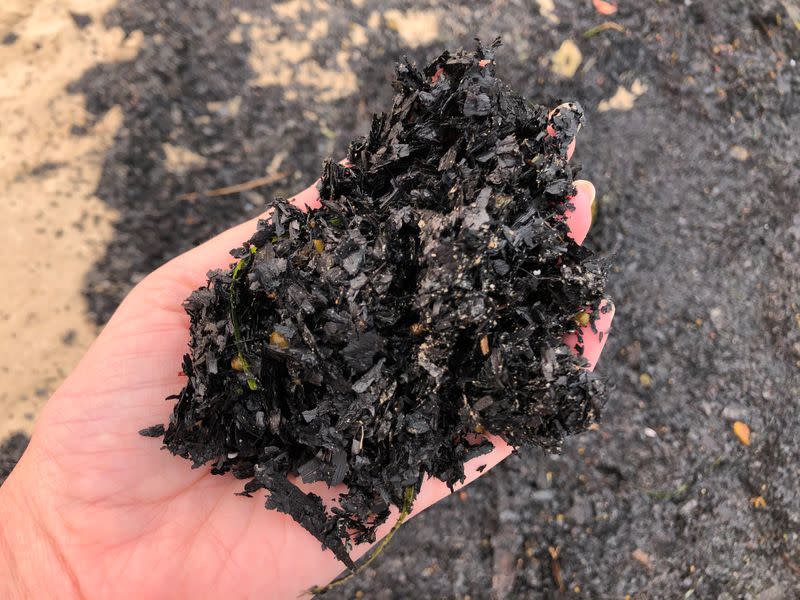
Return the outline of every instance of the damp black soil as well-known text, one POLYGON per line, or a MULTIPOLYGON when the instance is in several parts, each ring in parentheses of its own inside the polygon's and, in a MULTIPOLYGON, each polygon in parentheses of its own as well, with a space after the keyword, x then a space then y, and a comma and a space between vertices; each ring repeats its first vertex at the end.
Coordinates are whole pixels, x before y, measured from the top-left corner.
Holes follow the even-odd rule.
POLYGON ((0 444, 0 485, 4 482, 27 447, 28 443, 28 437, 22 434, 14 434, 0 444))
MULTIPOLYGON (((398 65, 391 110, 375 115, 368 135, 351 141, 346 164, 326 161, 319 184, 322 207, 305 212, 280 198, 271 203, 272 216, 236 251, 230 269, 210 272, 208 284, 192 293, 184 304, 191 320, 190 350, 182 364, 189 381, 180 393, 164 437, 165 447, 197 465, 213 464, 212 472, 246 479, 244 495, 267 489, 266 506, 289 514, 349 566, 354 567, 348 553, 353 545, 375 541, 377 528, 387 520, 391 505, 406 515, 425 477, 434 476, 452 486, 464 480, 464 463, 493 449, 484 433, 494 434, 516 447, 537 446, 557 452, 565 435, 582 432, 595 420, 605 397, 602 383, 586 370, 586 361, 564 344, 563 337, 599 316, 605 281, 604 265, 571 238, 564 218, 575 190, 566 149, 581 125, 584 112, 574 103, 553 111, 525 100, 495 76, 497 42, 469 52, 444 53, 422 70, 406 60, 398 65), (346 486, 333 507, 289 480, 295 474, 304 482, 346 486)), ((157 426, 142 433, 150 436, 162 432, 157 426)))

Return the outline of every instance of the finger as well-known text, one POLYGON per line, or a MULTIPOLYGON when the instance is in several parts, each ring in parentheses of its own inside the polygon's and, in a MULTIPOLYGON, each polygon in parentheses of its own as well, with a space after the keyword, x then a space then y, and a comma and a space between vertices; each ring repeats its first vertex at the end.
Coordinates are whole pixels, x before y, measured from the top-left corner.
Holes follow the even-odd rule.
POLYGON ((580 329, 580 335, 576 332, 568 334, 564 339, 565 343, 577 353, 581 353, 588 362, 588 370, 593 371, 607 341, 615 311, 615 305, 604 299, 599 306, 599 315, 594 323, 585 326, 580 329))
MULTIPOLYGON (((567 109, 573 109, 575 105, 572 103, 562 103, 550 111, 548 115, 548 119, 552 119, 562 108, 567 109)), ((576 138, 573 138, 568 145, 566 154, 567 160, 571 160, 576 147, 576 138)), ((552 124, 548 124, 547 131, 550 136, 555 137, 556 131, 552 124)), ((578 126, 578 132, 580 129, 580 123, 578 126)))
MULTIPOLYGON (((431 83, 435 84, 444 72, 444 67, 439 67, 434 73, 431 77, 431 83)), ((479 67, 484 67, 490 64, 492 61, 488 59, 483 59, 479 61, 479 67)))
MULTIPOLYGON (((570 236, 577 244, 582 244, 589 230, 591 223, 591 207, 595 197, 595 189, 591 182, 584 180, 578 180, 574 182, 576 189, 576 194, 568 199, 575 206, 566 213, 566 219, 570 232, 570 236)), ((573 109, 574 105, 570 103, 562 103, 549 112, 548 119, 552 119, 561 109, 573 109)), ((567 160, 571 160, 576 147, 576 138, 573 138, 568 145, 566 153, 567 160)), ((556 137, 556 128, 551 124, 547 124, 547 132, 551 137, 556 137)), ((580 124, 577 129, 580 130, 580 124)))
POLYGON ((566 212, 565 217, 570 231, 568 235, 578 244, 582 244, 586 237, 590 228, 592 219, 592 205, 595 199, 596 193, 594 185, 590 182, 586 180, 576 180, 574 183, 576 190, 575 195, 569 198, 569 202, 575 207, 566 212))
POLYGON ((319 191, 317 188, 318 180, 310 186, 291 198, 290 198, 289 202, 304 211, 312 210, 320 208, 321 204, 319 191))
MULTIPOLYGON (((589 370, 593 370, 606 342, 614 312, 614 306, 605 300, 599 305, 600 315, 595 323, 583 327, 580 331, 581 342, 577 333, 568 334, 564 339, 565 343, 576 352, 582 353, 589 363, 589 370)), ((592 220, 592 205, 595 199, 596 191, 592 183, 585 180, 575 180, 576 194, 568 199, 573 206, 565 215, 566 221, 570 230, 568 235, 578 244, 582 244, 590 228, 592 220)))
MULTIPOLYGON (((566 154, 568 162, 572 157, 576 147, 576 138, 573 138, 567 148, 567 152, 566 154)), ((548 134, 553 138, 556 134, 555 130, 552 125, 548 125, 547 130, 548 134)))
MULTIPOLYGON (((272 211, 269 210, 259 216, 246 222, 225 231, 199 246, 185 256, 192 255, 192 262, 198 262, 205 258, 210 258, 217 255, 220 251, 226 253, 231 249, 240 245, 252 236, 255 231, 258 221, 268 216, 272 211)), ((290 203, 304 211, 319 208, 320 204, 319 192, 315 183, 289 199, 290 203)))
MULTIPOLYGON (((205 281, 207 272, 211 269, 224 267, 233 260, 228 251, 239 246, 255 233, 258 221, 269 215, 270 210, 258 217, 247 221, 223 232, 192 250, 173 259, 154 272, 148 279, 166 277, 172 280, 177 279, 181 282, 185 282, 187 288, 180 293, 190 291, 205 281)), ((302 210, 312 210, 320 207, 320 198, 316 182, 291 198, 289 202, 302 210)))

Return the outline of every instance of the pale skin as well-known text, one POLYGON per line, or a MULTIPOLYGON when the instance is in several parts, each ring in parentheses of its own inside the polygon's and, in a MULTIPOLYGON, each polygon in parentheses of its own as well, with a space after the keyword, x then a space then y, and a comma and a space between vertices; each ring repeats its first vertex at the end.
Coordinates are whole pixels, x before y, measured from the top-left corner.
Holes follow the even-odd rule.
MULTIPOLYGON (((342 564, 289 516, 264 509, 264 493, 248 498, 237 496, 244 483, 231 476, 212 476, 207 468, 191 470, 186 461, 159 449, 159 441, 140 437, 138 429, 168 420, 173 404, 164 400, 185 384, 178 367, 188 343, 188 318, 181 305, 190 292, 205 282, 207 270, 230 265, 229 252, 255 231, 255 219, 231 229, 156 270, 132 290, 76 368, 48 402, 37 421, 31 443, 0 493, 0 598, 123 598, 240 598, 269 599, 295 598, 314 585, 324 585, 343 570, 342 564)), ((589 231, 595 189, 589 181, 576 181, 575 208, 566 217, 573 239, 581 244, 589 231)), ((613 315, 613 307, 596 320, 597 332, 584 330, 584 355, 593 369, 606 340, 613 315)), ((510 455, 512 448, 495 438, 496 450, 467 464, 465 485, 480 475, 476 468, 486 464, 486 471, 510 455)), ((451 493, 441 481, 427 480, 415 500, 413 516, 451 493)), ((313 185, 292 199, 299 206, 318 207, 318 193, 313 185)), ((362 555, 368 548, 359 546, 352 556, 362 555)), ((392 516, 382 534, 391 528, 392 516)))

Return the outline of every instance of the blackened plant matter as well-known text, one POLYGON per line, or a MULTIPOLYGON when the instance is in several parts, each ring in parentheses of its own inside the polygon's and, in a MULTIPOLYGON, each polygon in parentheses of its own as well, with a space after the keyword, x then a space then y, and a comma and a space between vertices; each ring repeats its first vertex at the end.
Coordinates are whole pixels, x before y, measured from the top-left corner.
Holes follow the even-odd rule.
MULTIPOLYGON (((199 466, 212 462, 215 475, 230 472, 244 480, 244 495, 267 489, 267 507, 287 512, 351 569, 350 546, 375 540, 376 528, 388 519, 390 505, 406 510, 426 475, 439 478, 451 486, 464 479, 464 462, 491 450, 492 444, 477 433, 490 432, 517 446, 534 445, 557 451, 565 435, 583 431, 595 418, 604 398, 603 386, 562 341, 588 314, 597 315, 606 280, 603 265, 569 237, 564 217, 575 189, 566 150, 583 117, 574 103, 549 116, 547 108, 529 103, 495 77, 494 49, 479 44, 475 52, 444 53, 421 72, 406 61, 398 66, 392 110, 374 117, 369 135, 351 142, 346 165, 326 161, 319 186, 322 208, 304 213, 282 199, 274 200, 272 219, 260 221, 254 236, 235 252, 231 269, 210 271, 208 285, 193 292, 184 305, 191 319, 190 353, 182 361, 187 380, 164 435, 166 448, 199 466), (337 505, 326 507, 319 496, 302 491, 289 477, 295 473, 305 482, 345 484, 337 505)), ((160 435, 157 426, 144 433, 160 435)))

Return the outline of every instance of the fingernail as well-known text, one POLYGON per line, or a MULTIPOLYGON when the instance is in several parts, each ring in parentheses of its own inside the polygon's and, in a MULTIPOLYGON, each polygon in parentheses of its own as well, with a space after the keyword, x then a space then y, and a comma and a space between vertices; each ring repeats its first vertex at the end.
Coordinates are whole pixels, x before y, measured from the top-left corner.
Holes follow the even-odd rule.
POLYGON ((574 182, 576 193, 568 199, 573 207, 565 215, 566 222, 569 228, 569 235, 577 244, 582 244, 588 233, 592 222, 592 205, 595 199, 596 192, 592 183, 585 180, 578 180, 574 182))
POLYGON ((594 203, 596 196, 596 189, 592 182, 588 180, 579 179, 574 181, 574 185, 576 189, 576 194, 570 198, 576 197, 579 195, 588 197, 590 199, 590 203, 594 203))

